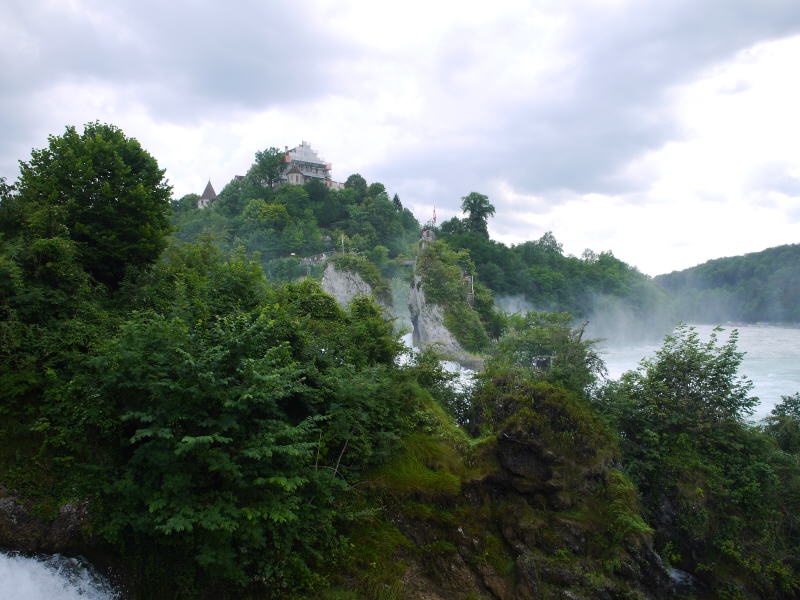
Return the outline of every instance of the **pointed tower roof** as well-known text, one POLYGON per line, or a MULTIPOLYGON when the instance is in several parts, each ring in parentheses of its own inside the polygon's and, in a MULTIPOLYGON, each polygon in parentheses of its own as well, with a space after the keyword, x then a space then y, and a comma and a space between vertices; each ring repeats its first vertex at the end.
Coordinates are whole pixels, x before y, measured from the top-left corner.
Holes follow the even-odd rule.
POLYGON ((214 189, 209 179, 202 196, 201 194, 200 200, 210 201, 215 199, 217 195, 216 194, 214 189))

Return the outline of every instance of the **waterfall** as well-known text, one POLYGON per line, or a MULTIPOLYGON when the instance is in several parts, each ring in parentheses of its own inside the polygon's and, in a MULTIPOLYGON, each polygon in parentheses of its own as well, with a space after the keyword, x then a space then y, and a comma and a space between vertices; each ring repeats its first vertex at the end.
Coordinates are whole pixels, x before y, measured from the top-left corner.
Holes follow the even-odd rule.
POLYGON ((24 557, 16 554, 0 553, 0 599, 7 600, 115 600, 119 598, 119 593, 115 591, 108 581, 86 562, 77 558, 69 558, 57 554, 35 558, 24 557))

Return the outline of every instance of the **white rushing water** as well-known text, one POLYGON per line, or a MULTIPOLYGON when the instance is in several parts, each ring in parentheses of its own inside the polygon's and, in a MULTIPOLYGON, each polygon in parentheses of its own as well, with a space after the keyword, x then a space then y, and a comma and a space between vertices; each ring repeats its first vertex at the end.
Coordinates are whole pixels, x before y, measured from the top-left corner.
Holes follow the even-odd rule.
MULTIPOLYGON (((442 360, 441 363, 443 368, 447 371, 457 376, 453 383, 455 387, 462 391, 468 389, 472 384, 475 371, 465 367, 453 361, 442 360)), ((418 351, 420 349, 413 345, 413 337, 411 333, 407 333, 402 336, 401 340, 409 350, 401 355, 399 359, 399 364, 405 364, 411 359, 410 350, 418 351)))
POLYGON ((30 558, 12 554, 0 553, 0 600, 114 600, 119 597, 110 584, 87 563, 79 559, 57 555, 41 558, 30 558))
MULTIPOLYGON (((763 325, 739 325, 735 326, 723 326, 724 331, 718 335, 719 342, 726 342, 732 328, 739 331, 737 349, 746 353, 738 372, 754 382, 752 394, 760 398, 760 403, 752 418, 757 420, 767 416, 773 407, 781 400, 781 396, 790 395, 800 391, 800 327, 787 327, 763 325)), ((656 343, 618 345, 600 345, 601 354, 607 366, 610 378, 616 379, 628 370, 636 369, 642 358, 652 357, 661 344, 656 343)), ((715 327, 708 325, 693 325, 703 341, 707 341, 715 327)))

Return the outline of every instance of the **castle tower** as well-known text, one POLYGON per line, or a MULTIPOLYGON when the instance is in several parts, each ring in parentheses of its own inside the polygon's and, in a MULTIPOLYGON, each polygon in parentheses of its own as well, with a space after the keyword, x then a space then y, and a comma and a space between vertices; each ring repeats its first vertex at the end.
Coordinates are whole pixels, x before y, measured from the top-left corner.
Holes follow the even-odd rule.
POLYGON ((197 203, 198 208, 206 208, 217 196, 213 187, 209 179, 205 189, 203 193, 198 200, 197 203))
POLYGON ((298 168, 297 164, 293 164, 289 170, 286 175, 287 183, 293 185, 302 185, 305 181, 305 177, 302 171, 298 168))

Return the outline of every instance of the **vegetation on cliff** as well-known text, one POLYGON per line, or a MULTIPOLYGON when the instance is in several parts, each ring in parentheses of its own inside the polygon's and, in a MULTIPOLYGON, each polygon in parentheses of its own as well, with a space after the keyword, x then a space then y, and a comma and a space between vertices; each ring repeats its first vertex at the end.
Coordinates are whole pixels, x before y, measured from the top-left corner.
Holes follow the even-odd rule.
POLYGON ((444 316, 444 324, 464 349, 474 352, 480 351, 486 348, 490 338, 496 338, 502 330, 502 320, 493 307, 491 291, 480 283, 474 281, 475 267, 467 251, 454 251, 444 242, 436 241, 423 244, 418 254, 416 271, 420 279, 427 302, 442 307, 444 316))
POLYGON ((367 257, 357 254, 337 254, 331 260, 332 264, 340 271, 349 271, 357 274, 371 287, 376 298, 390 304, 391 302, 391 289, 389 284, 381 274, 375 263, 367 257))

